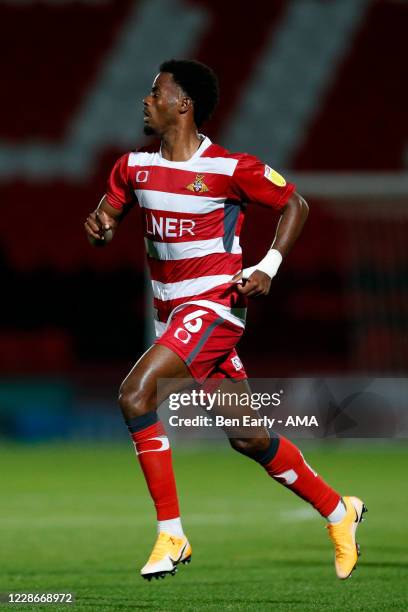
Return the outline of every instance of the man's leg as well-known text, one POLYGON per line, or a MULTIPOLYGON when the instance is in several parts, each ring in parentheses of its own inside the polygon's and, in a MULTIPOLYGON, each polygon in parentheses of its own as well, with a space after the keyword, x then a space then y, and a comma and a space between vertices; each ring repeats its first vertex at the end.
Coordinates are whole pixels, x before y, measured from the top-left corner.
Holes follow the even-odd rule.
MULTIPOLYGON (((329 534, 335 545, 336 557, 336 571, 339 578, 345 578, 350 575, 356 564, 359 552, 354 536, 357 524, 362 520, 362 513, 366 510, 364 504, 357 498, 342 497, 323 480, 304 459, 300 450, 286 438, 278 434, 270 434, 264 427, 256 427, 249 430, 242 428, 225 428, 232 447, 239 452, 257 461, 273 479, 290 489, 300 497, 311 504, 329 523, 329 534)), ((250 389, 247 380, 233 382, 229 379, 224 379, 220 386, 220 390, 225 393, 250 394, 250 389)), ((253 417, 255 412, 248 408, 242 408, 240 404, 232 406, 217 406, 217 413, 229 418, 242 416, 248 414, 253 417)))
POLYGON ((156 509, 159 536, 150 559, 141 571, 143 577, 149 578, 163 576, 167 573, 174 573, 178 561, 188 562, 191 556, 191 549, 183 533, 180 516, 175 480, 173 471, 171 449, 163 426, 156 415, 157 407, 172 393, 180 390, 186 386, 186 379, 192 379, 183 361, 167 347, 155 344, 142 356, 122 383, 119 394, 119 403, 134 444, 137 455, 156 509), (158 392, 157 384, 159 379, 171 379, 162 384, 158 392))

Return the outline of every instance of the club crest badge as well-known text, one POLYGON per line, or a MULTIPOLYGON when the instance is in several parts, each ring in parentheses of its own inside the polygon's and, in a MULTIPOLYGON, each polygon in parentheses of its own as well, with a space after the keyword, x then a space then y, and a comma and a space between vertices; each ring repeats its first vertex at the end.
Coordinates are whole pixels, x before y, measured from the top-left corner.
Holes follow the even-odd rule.
POLYGON ((209 191, 209 190, 208 186, 204 183, 204 175, 202 174, 197 174, 195 179, 193 183, 189 184, 186 188, 196 193, 201 193, 209 191))

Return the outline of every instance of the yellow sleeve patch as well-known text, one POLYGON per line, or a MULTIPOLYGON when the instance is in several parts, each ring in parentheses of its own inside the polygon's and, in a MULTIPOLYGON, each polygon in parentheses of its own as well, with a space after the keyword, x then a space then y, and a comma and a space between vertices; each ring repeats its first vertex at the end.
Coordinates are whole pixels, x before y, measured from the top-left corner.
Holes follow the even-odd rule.
POLYGON ((264 176, 270 181, 274 184, 280 187, 282 187, 286 186, 286 181, 284 177, 282 176, 276 171, 267 165, 265 165, 264 176))

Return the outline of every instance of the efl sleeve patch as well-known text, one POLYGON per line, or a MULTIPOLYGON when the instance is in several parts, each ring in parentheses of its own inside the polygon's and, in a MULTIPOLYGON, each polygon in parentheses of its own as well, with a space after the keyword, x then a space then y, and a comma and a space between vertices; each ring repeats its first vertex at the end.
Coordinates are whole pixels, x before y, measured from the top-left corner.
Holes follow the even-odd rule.
POLYGON ((276 210, 281 210, 286 204, 289 198, 295 189, 295 185, 285 180, 280 174, 253 155, 245 154, 236 154, 240 157, 231 180, 231 190, 234 195, 238 195, 241 201, 258 203, 262 205, 274 208, 276 210))
POLYGON ((279 174, 279 173, 269 166, 265 164, 264 174, 265 178, 266 178, 274 184, 278 186, 279 187, 285 187, 286 185, 286 181, 284 177, 279 174))

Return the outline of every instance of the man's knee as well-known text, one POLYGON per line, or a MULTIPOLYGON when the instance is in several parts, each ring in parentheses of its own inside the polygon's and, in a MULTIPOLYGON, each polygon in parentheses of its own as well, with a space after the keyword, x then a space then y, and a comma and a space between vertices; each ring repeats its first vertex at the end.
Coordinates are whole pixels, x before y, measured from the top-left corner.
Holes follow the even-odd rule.
POLYGON ((126 379, 120 386, 118 399, 119 405, 125 418, 129 419, 141 416, 156 409, 156 404, 155 400, 156 396, 154 391, 150 390, 148 385, 143 385, 137 380, 128 381, 126 379))
POLYGON ((230 438, 229 440, 231 445, 233 449, 240 453, 251 457, 257 454, 257 453, 266 451, 269 447, 270 441, 268 437, 260 437, 258 438, 230 438))

